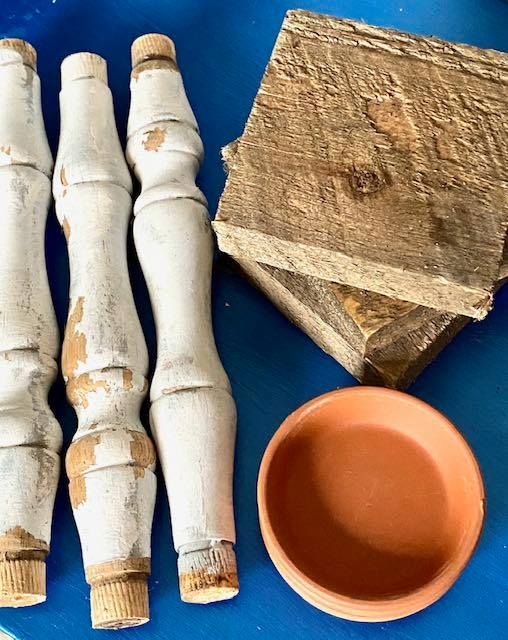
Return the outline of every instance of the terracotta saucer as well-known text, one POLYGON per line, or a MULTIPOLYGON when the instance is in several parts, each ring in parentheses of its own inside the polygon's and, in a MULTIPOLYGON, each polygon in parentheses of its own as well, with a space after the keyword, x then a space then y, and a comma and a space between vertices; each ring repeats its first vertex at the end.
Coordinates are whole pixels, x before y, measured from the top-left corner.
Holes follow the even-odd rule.
POLYGON ((466 565, 478 541, 484 517, 484 489, 478 465, 468 445, 449 420, 426 403, 404 393, 375 387, 354 387, 331 392, 308 402, 287 418, 271 440, 262 461, 258 483, 258 500, 261 530, 270 557, 286 582, 306 600, 320 609, 343 618, 360 621, 385 621, 410 615, 430 605, 450 588, 466 565))

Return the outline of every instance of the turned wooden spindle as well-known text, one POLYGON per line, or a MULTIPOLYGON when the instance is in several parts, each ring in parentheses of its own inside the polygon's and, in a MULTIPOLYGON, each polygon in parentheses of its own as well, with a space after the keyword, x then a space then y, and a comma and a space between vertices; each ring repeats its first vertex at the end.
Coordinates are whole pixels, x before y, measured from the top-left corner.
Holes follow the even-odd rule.
POLYGON ((111 92, 107 86, 106 62, 95 54, 79 53, 66 58, 62 64, 61 131, 53 185, 57 214, 67 239, 71 276, 69 312, 63 347, 62 366, 69 400, 77 413, 78 429, 66 457, 66 467, 70 482, 70 497, 80 537, 87 581, 91 586, 91 613, 93 628, 118 628, 141 624, 149 620, 147 582, 150 569, 150 538, 156 488, 154 448, 140 421, 140 406, 147 390, 148 356, 129 281, 126 252, 126 239, 131 209, 131 181, 116 130, 111 92))
POLYGON ((60 466, 61 430, 48 405, 47 393, 57 374, 58 332, 47 278, 44 248, 44 236, 51 191, 52 158, 48 145, 42 117, 39 79, 36 70, 36 52, 27 42, 15 39, 2 39, 0 43, 0 606, 24 606, 43 602, 46 597, 45 558, 49 549, 52 513, 60 466))
POLYGON ((158 357, 151 389, 151 425, 166 481, 171 512, 174 545, 178 553, 178 567, 181 597, 184 601, 203 603, 231 598, 239 592, 234 549, 235 535, 232 499, 232 484, 236 418, 236 411, 228 379, 217 353, 211 325, 210 294, 213 245, 206 200, 194 182, 203 152, 196 121, 188 102, 176 62, 174 44, 165 35, 149 34, 136 40, 132 48, 131 105, 128 124, 127 159, 141 183, 142 191, 135 204, 134 238, 151 299, 157 329, 158 357))

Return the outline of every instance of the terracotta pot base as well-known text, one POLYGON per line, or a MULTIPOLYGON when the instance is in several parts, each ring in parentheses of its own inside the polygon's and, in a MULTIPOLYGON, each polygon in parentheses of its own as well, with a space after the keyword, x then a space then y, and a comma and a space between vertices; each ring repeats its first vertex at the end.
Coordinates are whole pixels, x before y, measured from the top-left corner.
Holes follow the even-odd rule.
POLYGON ((335 615, 356 620, 382 621, 409 615, 431 604, 453 584, 471 555, 479 535, 483 518, 483 488, 477 464, 466 443, 446 418, 426 404, 405 394, 378 388, 356 387, 326 394, 303 406, 285 421, 270 443, 261 466, 258 494, 262 532, 270 556, 285 579, 302 596, 316 606, 335 615))

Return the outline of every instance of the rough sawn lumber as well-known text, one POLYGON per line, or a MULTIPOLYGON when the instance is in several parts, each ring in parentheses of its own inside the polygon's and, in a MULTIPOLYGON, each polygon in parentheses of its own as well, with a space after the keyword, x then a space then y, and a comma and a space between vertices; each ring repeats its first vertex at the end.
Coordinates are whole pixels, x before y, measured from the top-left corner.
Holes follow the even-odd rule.
MULTIPOLYGON (((415 305, 411 313, 397 315, 397 300, 312 277, 293 273, 256 262, 237 259, 238 264, 251 281, 296 325, 309 335, 314 342, 341 364, 358 380, 366 384, 377 384, 405 389, 471 319, 465 316, 443 313, 424 307, 415 305), (385 337, 391 334, 393 339, 390 343, 385 337)), ((508 276, 508 268, 504 267, 505 280, 508 276)))
MULTIPOLYGON (((289 319, 362 383, 379 384, 396 388, 406 388, 470 320, 464 316, 438 312, 429 308, 306 275, 298 274, 253 261, 236 258, 236 261, 247 276, 289 319)), ((224 147, 222 154, 228 171, 233 164, 238 140, 224 147)), ((506 245, 500 283, 508 277, 508 245, 506 245)))
POLYGON ((221 250, 234 256, 353 286, 445 311, 481 318, 487 314, 499 272, 507 225, 508 127, 504 116, 508 100, 508 56, 502 53, 420 37, 302 11, 290 11, 286 18, 239 145, 214 224, 221 250))

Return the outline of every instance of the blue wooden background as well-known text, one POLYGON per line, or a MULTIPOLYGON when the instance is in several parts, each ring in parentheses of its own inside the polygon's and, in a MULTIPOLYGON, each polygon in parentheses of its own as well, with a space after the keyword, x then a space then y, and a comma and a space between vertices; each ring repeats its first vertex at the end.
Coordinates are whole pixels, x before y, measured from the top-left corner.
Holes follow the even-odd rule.
MULTIPOLYGON (((15 610, 0 609, 0 628, 20 640, 55 638, 62 640, 114 637, 120 639, 251 639, 286 638, 311 640, 323 638, 429 640, 498 640, 508 635, 508 287, 498 295, 494 311, 484 322, 469 325, 411 387, 411 392, 437 406, 457 424, 475 450, 484 473, 488 499, 486 524, 479 548, 459 582, 442 600, 422 613, 400 621, 371 625, 341 621, 312 608, 289 589, 274 569, 264 549, 258 526, 255 492, 258 465, 267 442, 284 417, 307 399, 336 387, 355 384, 354 379, 273 308, 269 302, 218 259, 214 282, 214 319, 219 348, 232 382, 239 411, 235 490, 241 594, 233 601, 208 606, 186 605, 179 600, 166 497, 160 477, 153 537, 153 573, 150 581, 151 623, 125 631, 91 631, 89 623, 89 588, 84 581, 79 544, 63 479, 57 496, 50 556, 48 560, 48 601, 40 606, 15 610)), ((502 0, 299 0, 297 5, 282 0, 5 0, 0 3, 0 36, 17 36, 31 41, 38 50, 46 125, 53 151, 57 146, 59 67, 62 57, 82 49, 97 52, 107 59, 120 134, 124 138, 129 99, 130 41, 148 31, 162 31, 174 38, 188 93, 200 125, 207 155, 199 180, 214 213, 225 179, 218 150, 241 133, 286 9, 299 7, 500 50, 508 51, 508 4, 502 0)), ((48 269, 59 322, 62 328, 67 310, 68 268, 64 238, 51 211, 47 234, 48 269)), ((153 368, 155 339, 147 293, 131 247, 131 271, 136 300, 150 350, 153 368)), ((75 429, 75 416, 65 401, 62 382, 57 382, 51 396, 52 405, 63 426, 66 447, 75 429)))

